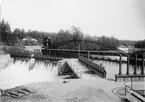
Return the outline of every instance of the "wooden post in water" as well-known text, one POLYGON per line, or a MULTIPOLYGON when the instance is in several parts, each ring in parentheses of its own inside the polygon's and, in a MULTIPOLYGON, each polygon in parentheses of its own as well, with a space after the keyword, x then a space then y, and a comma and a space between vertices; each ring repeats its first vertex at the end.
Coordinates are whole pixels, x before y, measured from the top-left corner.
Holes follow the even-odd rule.
POLYGON ((126 75, 130 74, 129 73, 129 69, 130 59, 130 55, 128 55, 127 58, 127 71, 126 75))
POLYGON ((79 47, 78 57, 80 57, 80 44, 79 47))
POLYGON ((88 59, 89 61, 90 52, 88 50, 88 59))
POLYGON ((135 62, 134 73, 136 76, 137 72, 136 74, 137 64, 137 54, 135 54, 135 62))
POLYGON ((142 58, 142 67, 141 74, 144 75, 144 61, 145 55, 143 53, 142 58))
POLYGON ((122 75, 122 55, 120 54, 119 67, 119 75, 122 75))

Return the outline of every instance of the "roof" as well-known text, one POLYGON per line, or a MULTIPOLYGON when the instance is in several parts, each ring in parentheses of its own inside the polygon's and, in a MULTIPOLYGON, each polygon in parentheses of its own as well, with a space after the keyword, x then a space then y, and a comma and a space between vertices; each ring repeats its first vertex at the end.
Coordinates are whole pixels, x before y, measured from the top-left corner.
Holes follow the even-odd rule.
POLYGON ((42 40, 48 39, 51 39, 51 37, 47 37, 42 40))
POLYGON ((27 37, 28 38, 23 38, 22 41, 30 40, 31 41, 37 41, 37 40, 33 38, 27 37))

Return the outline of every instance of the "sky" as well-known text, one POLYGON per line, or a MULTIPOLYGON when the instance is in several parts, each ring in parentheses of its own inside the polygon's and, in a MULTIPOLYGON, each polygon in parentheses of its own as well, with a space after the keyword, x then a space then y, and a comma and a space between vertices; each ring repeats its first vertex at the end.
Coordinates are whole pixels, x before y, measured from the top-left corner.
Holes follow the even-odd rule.
POLYGON ((61 29, 65 29, 63 30, 69 29, 73 26, 79 27, 84 34, 88 34, 92 36, 103 36, 101 35, 109 36, 113 36, 121 40, 141 40, 145 39, 145 0, 4 0, 1 6, 1 17, 5 19, 4 20, 8 21, 11 26, 12 31, 16 28, 18 28, 23 29, 27 31, 28 29, 49 32, 57 32, 61 29))

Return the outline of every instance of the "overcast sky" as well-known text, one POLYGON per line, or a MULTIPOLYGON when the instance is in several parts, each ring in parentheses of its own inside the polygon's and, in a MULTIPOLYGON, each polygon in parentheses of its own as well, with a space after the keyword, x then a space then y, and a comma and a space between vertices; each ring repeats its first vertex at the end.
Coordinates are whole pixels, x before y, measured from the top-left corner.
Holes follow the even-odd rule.
POLYGON ((113 36, 119 39, 137 40, 141 40, 145 39, 145 0, 4 0, 2 7, 2 18, 3 18, 10 23, 12 30, 16 28, 22 28, 26 30, 30 29, 33 30, 37 30, 51 32, 56 32, 60 30, 61 29, 70 29, 72 25, 73 26, 79 27, 84 34, 89 34, 93 36, 99 36, 103 35, 108 36, 113 36))

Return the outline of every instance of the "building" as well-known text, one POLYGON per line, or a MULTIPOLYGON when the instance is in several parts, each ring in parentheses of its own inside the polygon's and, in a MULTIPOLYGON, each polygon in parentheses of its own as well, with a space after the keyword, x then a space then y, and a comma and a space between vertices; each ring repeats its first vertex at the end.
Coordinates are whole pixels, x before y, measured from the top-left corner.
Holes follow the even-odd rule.
POLYGON ((44 47, 48 47, 51 46, 51 41, 50 37, 47 37, 43 39, 43 45, 44 47))
POLYGON ((33 38, 27 37, 22 39, 22 43, 26 45, 33 45, 37 44, 37 40, 33 38))

